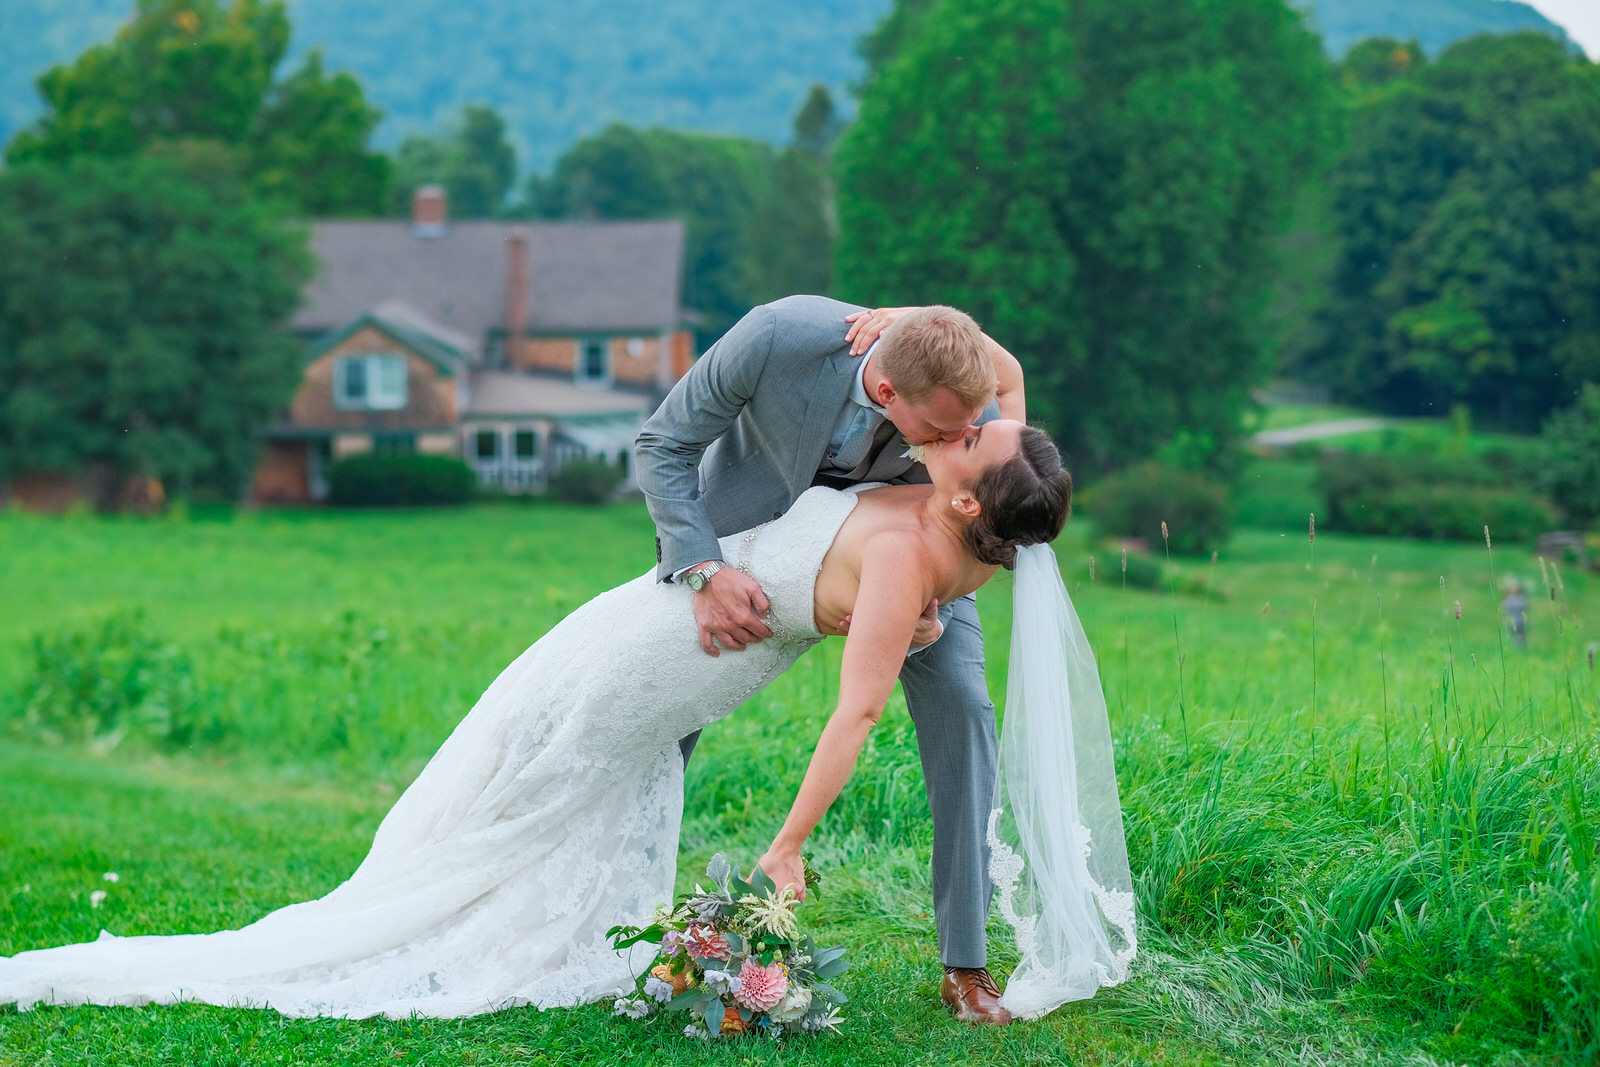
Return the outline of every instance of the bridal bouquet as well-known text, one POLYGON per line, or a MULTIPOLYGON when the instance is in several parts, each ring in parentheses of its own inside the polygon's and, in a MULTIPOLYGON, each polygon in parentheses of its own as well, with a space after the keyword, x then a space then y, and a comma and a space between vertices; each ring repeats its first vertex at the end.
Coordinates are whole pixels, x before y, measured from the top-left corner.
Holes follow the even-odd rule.
MULTIPOLYGON (((757 1033, 776 1038, 786 1033, 836 1030, 841 1022, 837 1006, 847 998, 826 982, 848 969, 843 947, 820 948, 801 930, 795 913, 798 901, 792 889, 781 890, 758 868, 746 882, 720 853, 706 868, 712 889, 698 887, 672 907, 663 906, 648 927, 617 927, 607 932, 617 950, 642 942, 661 946, 650 967, 639 980, 635 996, 618 998, 615 1013, 638 1019, 657 1012, 688 1012, 691 1020, 684 1033, 706 1039, 757 1033)), ((806 886, 814 885, 817 877, 806 865, 806 886)))

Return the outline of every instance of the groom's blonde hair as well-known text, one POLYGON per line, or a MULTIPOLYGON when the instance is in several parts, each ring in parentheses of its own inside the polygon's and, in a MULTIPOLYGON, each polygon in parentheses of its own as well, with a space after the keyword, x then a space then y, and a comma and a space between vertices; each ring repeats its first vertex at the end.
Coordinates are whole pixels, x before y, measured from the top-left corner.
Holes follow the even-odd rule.
POLYGON ((905 314, 882 336, 873 355, 882 374, 907 401, 916 405, 928 399, 937 387, 947 388, 969 407, 986 406, 995 396, 998 381, 983 332, 969 315, 949 306, 931 305, 905 314))

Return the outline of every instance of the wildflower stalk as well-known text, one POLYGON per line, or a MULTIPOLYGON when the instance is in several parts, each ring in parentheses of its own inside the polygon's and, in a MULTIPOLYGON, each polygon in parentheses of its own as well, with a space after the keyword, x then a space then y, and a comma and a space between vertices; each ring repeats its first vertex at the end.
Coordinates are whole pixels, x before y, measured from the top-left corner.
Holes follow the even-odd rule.
POLYGON ((1175 647, 1177 654, 1180 722, 1182 726, 1185 748, 1185 760, 1189 759, 1189 735, 1186 718, 1186 700, 1184 682, 1184 657, 1179 633, 1175 583, 1171 576, 1171 563, 1168 524, 1162 520, 1161 527, 1164 549, 1169 576, 1169 595, 1172 599, 1172 616, 1175 647))
MULTIPOLYGON (((1450 696, 1454 693, 1459 719, 1460 709, 1460 699, 1455 668, 1454 647, 1454 639, 1447 627, 1446 635, 1447 645, 1447 661, 1445 679, 1444 709, 1447 731, 1450 696)), ((1441 606, 1447 613, 1450 609, 1446 599, 1446 577, 1440 574, 1439 581, 1439 592, 1441 606)))
POLYGON ((1391 747, 1389 701, 1387 685, 1386 658, 1386 645, 1383 627, 1383 605, 1381 591, 1377 597, 1377 608, 1378 612, 1377 629, 1379 648, 1380 677, 1382 690, 1382 725, 1384 742, 1386 783, 1392 783, 1391 747))
POLYGON ((1318 701, 1317 655, 1317 600, 1315 590, 1315 513, 1310 513, 1308 521, 1308 530, 1309 556, 1308 569, 1313 581, 1313 592, 1311 616, 1311 676, 1312 682, 1311 705, 1311 758, 1314 763, 1316 759, 1316 736, 1318 701))
POLYGON ((1122 639, 1122 676, 1121 697, 1122 711, 1125 719, 1127 712, 1127 693, 1130 677, 1128 671, 1128 636, 1129 614, 1126 595, 1127 585, 1128 551, 1125 544, 1121 550, 1121 579, 1124 605, 1122 639))
MULTIPOLYGON (((1502 673, 1502 682, 1500 694, 1500 710, 1502 720, 1506 713, 1506 705, 1509 695, 1508 666, 1505 645, 1505 620, 1497 620, 1496 630, 1502 673)), ((1483 528, 1485 542, 1491 574, 1491 604, 1497 604, 1500 590, 1494 559, 1489 525, 1485 524, 1483 528)))

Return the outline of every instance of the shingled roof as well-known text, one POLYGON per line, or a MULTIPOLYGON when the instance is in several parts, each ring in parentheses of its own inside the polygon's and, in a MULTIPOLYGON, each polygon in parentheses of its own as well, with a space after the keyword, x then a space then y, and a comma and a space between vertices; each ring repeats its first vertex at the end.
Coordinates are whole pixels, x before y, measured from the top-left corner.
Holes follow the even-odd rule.
POLYGON ((507 239, 519 225, 527 235, 530 286, 528 329, 534 333, 657 331, 679 327, 685 315, 680 305, 685 230, 681 221, 539 223, 455 222, 440 237, 417 237, 409 220, 319 221, 312 223, 311 245, 319 266, 289 327, 298 331, 319 332, 338 328, 375 307, 399 300, 440 325, 478 339, 506 324, 508 263, 507 239))

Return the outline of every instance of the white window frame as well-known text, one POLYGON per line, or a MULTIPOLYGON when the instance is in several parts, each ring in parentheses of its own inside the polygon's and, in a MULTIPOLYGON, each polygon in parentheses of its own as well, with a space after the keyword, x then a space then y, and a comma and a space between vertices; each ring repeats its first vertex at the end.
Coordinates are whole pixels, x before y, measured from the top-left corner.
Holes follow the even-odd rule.
POLYGON ((336 361, 334 379, 334 399, 338 410, 400 410, 406 406, 408 398, 408 362, 405 354, 392 352, 341 355, 336 361), (362 392, 360 396, 352 396, 348 390, 352 368, 361 367, 362 392))
POLYGON ((574 379, 577 384, 599 387, 607 387, 612 383, 613 375, 609 338, 592 336, 577 339, 576 344, 576 355, 574 373, 574 379), (591 345, 599 347, 601 355, 601 375, 595 376, 588 374, 587 351, 591 345))

